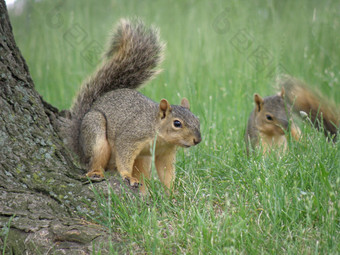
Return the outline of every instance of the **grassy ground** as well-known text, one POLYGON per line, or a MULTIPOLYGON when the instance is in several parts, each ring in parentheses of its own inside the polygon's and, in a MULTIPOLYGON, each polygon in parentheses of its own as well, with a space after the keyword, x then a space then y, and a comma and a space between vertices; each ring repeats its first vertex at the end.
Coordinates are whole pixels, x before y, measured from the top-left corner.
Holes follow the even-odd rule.
POLYGON ((327 143, 322 134, 312 130, 306 123, 300 123, 305 135, 300 144, 290 143, 289 152, 279 157, 272 155, 266 158, 256 154, 247 159, 243 139, 247 118, 253 107, 252 95, 257 92, 264 96, 276 93, 275 76, 280 73, 288 73, 304 80, 321 91, 331 100, 340 103, 340 47, 340 5, 339 1, 199 1, 46 1, 28 1, 22 12, 11 11, 11 19, 16 40, 28 64, 37 89, 47 101, 61 109, 68 108, 82 80, 94 70, 112 27, 121 17, 139 16, 149 24, 156 24, 160 29, 162 38, 167 44, 166 59, 162 66, 165 70, 141 92, 157 101, 164 97, 175 105, 184 96, 188 98, 193 112, 200 117, 203 141, 199 146, 186 150, 179 150, 177 158, 177 175, 175 193, 172 197, 166 197, 157 180, 151 180, 151 195, 143 200, 129 195, 118 197, 113 193, 108 202, 98 194, 98 201, 103 203, 103 214, 95 219, 121 235, 126 243, 126 252, 137 253, 156 253, 219 254, 223 253, 270 254, 284 253, 293 254, 335 254, 340 252, 339 192, 340 188, 340 143, 327 143))

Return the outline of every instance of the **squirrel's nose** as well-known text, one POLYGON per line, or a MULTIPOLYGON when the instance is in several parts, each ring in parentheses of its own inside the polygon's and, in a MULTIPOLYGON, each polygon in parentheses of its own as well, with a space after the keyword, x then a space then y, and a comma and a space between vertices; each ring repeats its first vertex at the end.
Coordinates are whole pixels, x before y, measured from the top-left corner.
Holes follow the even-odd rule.
POLYGON ((201 142, 202 138, 201 140, 201 136, 197 137, 199 138, 194 138, 193 141, 195 145, 196 145, 201 142))

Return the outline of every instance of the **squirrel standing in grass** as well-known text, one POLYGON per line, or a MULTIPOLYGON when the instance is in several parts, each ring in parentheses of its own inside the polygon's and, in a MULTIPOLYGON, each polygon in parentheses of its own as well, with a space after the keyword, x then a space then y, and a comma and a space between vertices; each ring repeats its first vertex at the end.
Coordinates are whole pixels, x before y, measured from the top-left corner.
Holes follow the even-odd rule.
POLYGON ((111 42, 104 61, 92 77, 83 84, 70 111, 70 122, 62 130, 67 144, 79 157, 81 162, 87 166, 88 170, 87 177, 104 177, 104 171, 108 169, 117 169, 122 178, 134 187, 142 186, 140 191, 145 192, 144 178, 150 178, 153 144, 155 144, 155 164, 160 180, 167 188, 171 189, 175 174, 174 164, 176 151, 176 147, 191 147, 201 142, 200 124, 199 120, 189 109, 189 103, 187 99, 183 98, 180 105, 170 105, 166 99, 162 99, 160 103, 156 103, 135 90, 160 72, 156 69, 163 57, 164 44, 160 42, 157 28, 146 28, 141 21, 131 22, 122 18, 119 24, 111 42))
POLYGON ((279 85, 282 89, 280 93, 276 95, 263 98, 257 94, 254 95, 255 107, 250 116, 248 122, 245 138, 248 154, 250 147, 255 148, 261 144, 264 153, 275 147, 280 147, 285 151, 287 147, 287 131, 295 140, 299 140, 301 133, 299 128, 293 122, 291 116, 291 110, 298 113, 303 111, 309 116, 314 126, 319 129, 323 127, 326 136, 330 135, 335 140, 340 122, 340 117, 335 108, 330 103, 326 103, 317 93, 313 92, 302 82, 290 76, 283 76, 279 81, 279 85))

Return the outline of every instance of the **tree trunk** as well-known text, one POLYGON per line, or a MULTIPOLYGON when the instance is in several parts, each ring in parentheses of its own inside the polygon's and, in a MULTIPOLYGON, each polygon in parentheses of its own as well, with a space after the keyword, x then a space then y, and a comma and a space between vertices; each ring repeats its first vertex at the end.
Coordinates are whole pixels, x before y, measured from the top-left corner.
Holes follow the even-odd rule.
MULTIPOLYGON (((82 212, 92 210, 95 214, 99 214, 91 187, 83 176, 84 172, 73 164, 70 154, 65 148, 56 130, 56 126, 60 119, 58 110, 44 102, 36 91, 27 66, 13 38, 12 29, 4 0, 0 0, 0 163, 0 234, 0 252, 2 253, 5 245, 6 254, 91 254, 93 247, 102 246, 102 254, 106 254, 109 241, 114 242, 113 237, 108 235, 108 231, 102 226, 88 222, 80 216, 82 212), (10 224, 9 233, 5 228, 10 224)), ((99 189, 108 183, 103 182, 96 184, 99 189)))

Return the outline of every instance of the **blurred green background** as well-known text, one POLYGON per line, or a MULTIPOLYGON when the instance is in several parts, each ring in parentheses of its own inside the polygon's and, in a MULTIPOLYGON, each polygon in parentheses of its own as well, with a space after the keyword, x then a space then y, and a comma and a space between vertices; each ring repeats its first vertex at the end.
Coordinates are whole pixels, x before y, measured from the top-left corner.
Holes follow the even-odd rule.
POLYGON ((274 92, 271 86, 277 73, 284 72, 301 78, 324 91, 327 95, 339 102, 340 96, 338 75, 339 77, 339 5, 339 1, 158 1, 71 1, 45 1, 17 0, 16 9, 10 11, 12 24, 17 42, 29 66, 38 91, 50 102, 60 108, 68 108, 82 80, 92 72, 97 64, 112 29, 121 17, 140 17, 148 24, 154 24, 160 28, 162 38, 167 44, 166 59, 163 65, 164 71, 153 83, 146 88, 145 92, 156 100, 162 96, 166 96, 176 102, 178 93, 187 96, 198 105, 208 101, 210 95, 214 102, 228 102, 224 109, 233 111, 235 104, 243 107, 255 91, 268 95, 274 92))
POLYGON ((140 223, 130 222, 129 227, 138 229, 124 232, 146 252, 155 250, 162 253, 195 253, 203 251, 253 253, 332 253, 339 252, 339 203, 339 142, 335 146, 326 142, 322 135, 304 127, 308 137, 300 147, 292 147, 286 156, 267 159, 257 158, 248 160, 245 154, 243 136, 249 114, 253 107, 253 94, 257 92, 264 96, 276 93, 275 79, 278 74, 286 73, 301 79, 321 91, 331 101, 340 102, 340 32, 340 0, 235 1, 214 1, 192 0, 176 1, 62 0, 18 1, 9 11, 16 41, 27 62, 37 90, 49 102, 60 109, 69 108, 82 81, 94 71, 114 26, 121 17, 140 17, 149 25, 153 24, 160 28, 161 39, 167 43, 163 72, 142 89, 142 93, 156 101, 166 97, 172 104, 178 104, 183 96, 189 99, 192 111, 200 118, 203 138, 200 145, 185 151, 180 150, 177 159, 176 205, 165 205, 163 198, 159 203, 161 208, 151 212, 145 207, 145 215, 153 215, 160 227, 150 226, 157 234, 144 235, 140 229, 147 229, 142 214, 138 212, 140 223), (166 238, 161 224, 174 226, 166 238), (197 231, 206 235, 194 235, 197 231), (157 250, 160 244, 165 250, 157 250))
MULTIPOLYGON (((141 17, 148 25, 153 24, 160 28, 162 38, 167 44, 165 61, 162 65, 164 72, 141 91, 155 101, 166 98, 173 104, 178 104, 183 96, 188 98, 195 113, 202 118, 203 129, 216 129, 216 127, 228 127, 228 130, 243 130, 253 105, 252 95, 256 92, 264 96, 276 93, 275 78, 279 73, 287 73, 302 79, 321 90, 325 95, 336 102, 340 102, 339 60, 340 56, 340 36, 339 1, 187 1, 116 1, 108 0, 94 1, 58 0, 50 1, 18 0, 10 14, 16 40, 27 62, 37 90, 46 100, 60 109, 69 108, 81 82, 95 70, 113 28, 121 17, 141 17)), ((215 137, 218 131, 207 132, 215 137)))

